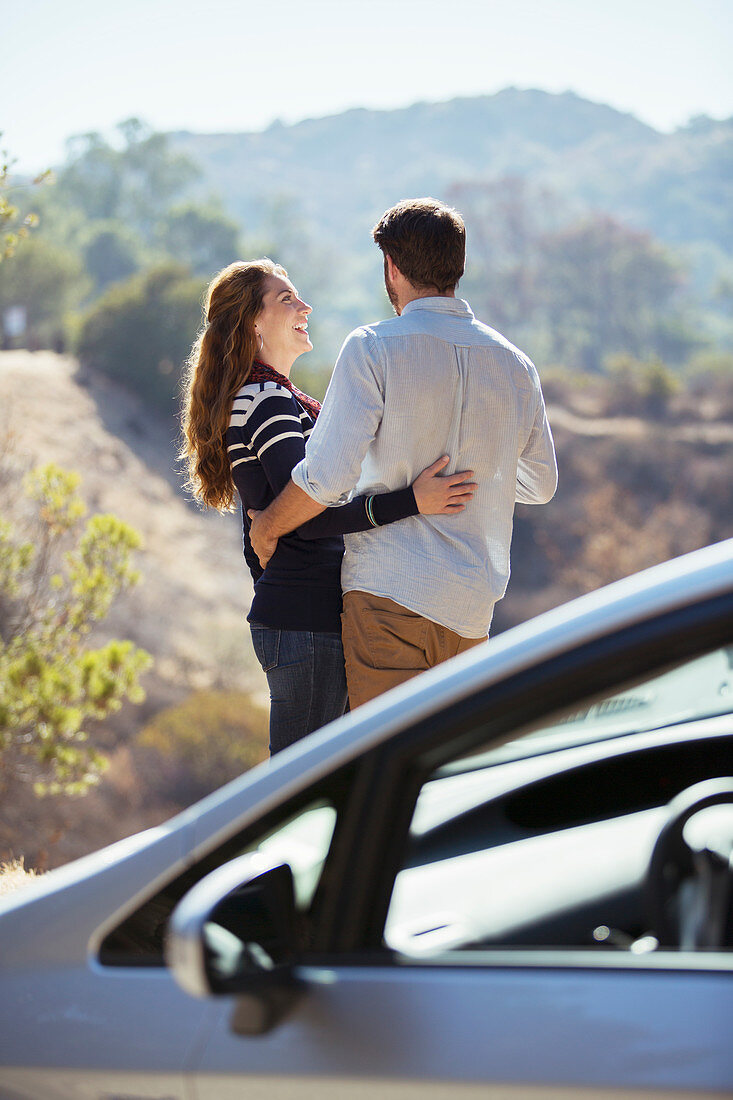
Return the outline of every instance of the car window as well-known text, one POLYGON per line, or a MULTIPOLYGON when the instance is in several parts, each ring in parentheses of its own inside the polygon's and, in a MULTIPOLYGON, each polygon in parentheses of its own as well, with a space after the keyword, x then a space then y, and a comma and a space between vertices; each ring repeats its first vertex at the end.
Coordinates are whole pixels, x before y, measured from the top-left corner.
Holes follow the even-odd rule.
MULTIPOLYGON (((652 677, 626 686, 617 692, 588 700, 585 704, 555 714, 505 745, 483 752, 471 752, 469 767, 474 768, 482 762, 488 764, 535 755, 549 750, 673 726, 683 727, 683 723, 730 714, 733 707, 733 646, 724 646, 652 677)), ((444 773, 463 771, 466 766, 461 758, 444 767, 444 773)))
POLYGON ((334 806, 325 802, 316 802, 287 819, 245 848, 244 851, 256 851, 290 865, 293 877, 296 907, 302 911, 307 910, 312 902, 329 849, 335 827, 337 816, 334 806))
MULTIPOLYGON (((692 660, 636 685, 558 717, 546 728, 556 734, 578 732, 600 736, 616 736, 620 734, 729 713, 733 704, 733 646, 726 646, 692 660)), ((544 736, 545 729, 531 736, 544 736)))
POLYGON ((339 808, 349 788, 349 770, 331 775, 324 789, 313 790, 293 804, 285 804, 256 826, 241 832, 235 832, 216 848, 184 871, 180 872, 117 925, 101 942, 98 961, 107 966, 164 966, 164 942, 169 917, 176 904, 193 885, 211 871, 247 852, 258 851, 288 863, 293 873, 296 907, 306 919, 315 895, 337 823, 339 808))
MULTIPOLYGON (((669 800, 693 785, 714 777, 733 776, 733 693, 731 689, 731 647, 726 647, 578 707, 499 747, 453 761, 432 772, 421 788, 414 811, 407 848, 393 890, 384 936, 387 947, 414 958, 429 958, 447 951, 523 948, 651 951, 658 947, 648 899, 650 857, 667 817, 669 800)), ((717 845, 723 860, 733 847, 733 805, 723 805, 694 817, 685 830, 685 839, 696 846, 717 845)), ((690 926, 692 910, 704 904, 700 897, 684 899, 685 884, 667 900, 680 908, 680 923, 690 926)), ((695 948, 704 949, 704 935, 695 935, 695 948)))

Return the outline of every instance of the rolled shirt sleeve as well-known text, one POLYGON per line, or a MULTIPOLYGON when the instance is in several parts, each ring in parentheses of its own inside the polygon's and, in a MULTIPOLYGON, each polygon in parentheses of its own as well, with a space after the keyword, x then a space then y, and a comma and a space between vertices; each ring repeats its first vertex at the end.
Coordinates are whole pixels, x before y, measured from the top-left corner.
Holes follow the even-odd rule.
POLYGON ((359 479, 363 460, 378 430, 384 411, 384 370, 378 343, 368 328, 358 328, 348 336, 339 354, 318 420, 307 444, 304 459, 295 466, 291 476, 297 486, 319 503, 327 507, 347 502, 359 479))

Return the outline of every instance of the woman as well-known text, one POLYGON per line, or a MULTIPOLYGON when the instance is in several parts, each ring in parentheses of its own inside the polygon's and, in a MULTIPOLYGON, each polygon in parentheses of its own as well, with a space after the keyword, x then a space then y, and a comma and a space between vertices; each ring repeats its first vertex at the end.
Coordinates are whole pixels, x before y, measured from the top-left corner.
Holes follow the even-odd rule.
POLYGON ((274 753, 344 713, 348 703, 340 632, 342 535, 416 515, 457 511, 447 505, 451 488, 469 472, 442 479, 437 474, 449 461, 445 456, 420 475, 412 486, 393 492, 356 498, 341 507, 330 508, 283 539, 263 572, 250 544, 248 510, 263 510, 288 482, 292 468, 304 457, 305 445, 320 409, 319 403, 296 388, 290 380, 291 366, 300 355, 312 349, 306 321, 312 309, 298 295, 285 270, 268 259, 231 264, 214 278, 207 293, 205 324, 190 354, 185 381, 184 443, 181 455, 188 467, 188 487, 205 506, 231 512, 236 490, 242 502, 244 555, 254 580, 254 596, 248 618, 255 652, 268 679, 271 699, 269 752, 274 753))

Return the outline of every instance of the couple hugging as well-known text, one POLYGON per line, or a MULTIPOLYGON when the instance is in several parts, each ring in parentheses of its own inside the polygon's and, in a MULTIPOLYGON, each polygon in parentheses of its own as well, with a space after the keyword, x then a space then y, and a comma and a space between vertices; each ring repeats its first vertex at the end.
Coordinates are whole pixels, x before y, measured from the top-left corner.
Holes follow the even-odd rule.
POLYGON ((536 368, 525 355, 477 318, 455 292, 465 264, 465 228, 459 213, 437 200, 403 200, 384 214, 371 234, 384 255, 385 286, 397 317, 358 328, 346 338, 322 405, 295 387, 290 377, 295 360, 312 348, 306 323, 311 310, 281 267, 267 259, 233 263, 217 275, 208 289, 205 323, 190 356, 185 384, 184 449, 191 491, 206 506, 230 511, 238 494, 242 507, 245 557, 255 583, 249 617, 254 649, 267 677, 271 697, 270 746, 271 754, 412 676, 487 639, 494 605, 507 588, 514 502, 542 504, 552 498, 558 481, 554 448, 536 368))

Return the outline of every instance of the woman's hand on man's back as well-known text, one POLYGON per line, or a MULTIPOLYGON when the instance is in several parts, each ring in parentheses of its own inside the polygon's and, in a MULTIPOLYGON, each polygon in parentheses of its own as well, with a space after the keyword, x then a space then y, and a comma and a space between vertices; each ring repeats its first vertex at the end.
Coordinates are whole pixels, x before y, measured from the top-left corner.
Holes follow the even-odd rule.
POLYGON ((440 473, 450 461, 449 456, 443 455, 419 475, 412 486, 419 512, 424 515, 435 514, 450 514, 462 511, 473 497, 478 484, 467 480, 474 475, 472 469, 444 476, 440 473))

